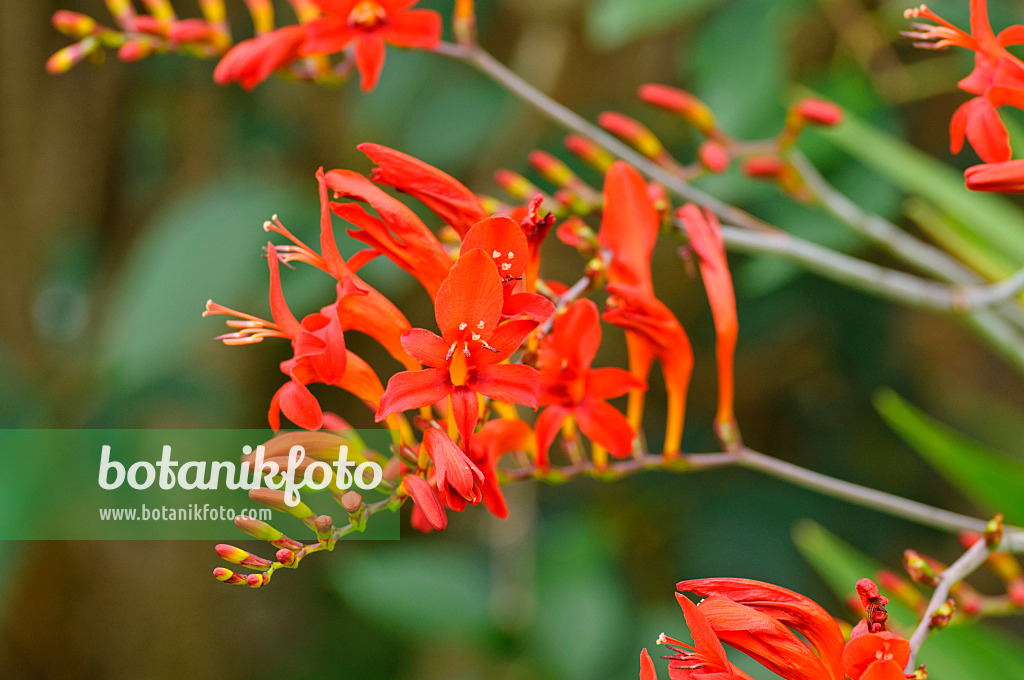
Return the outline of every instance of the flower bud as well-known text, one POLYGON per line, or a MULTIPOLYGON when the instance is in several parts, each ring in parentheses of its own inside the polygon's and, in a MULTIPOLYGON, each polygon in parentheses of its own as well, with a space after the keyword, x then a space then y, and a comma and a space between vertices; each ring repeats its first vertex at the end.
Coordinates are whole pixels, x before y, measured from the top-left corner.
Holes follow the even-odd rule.
POLYGON ((246 576, 241 574, 236 573, 227 568, 220 567, 213 569, 213 574, 216 579, 229 585, 240 585, 247 582, 246 576))
POLYGON ((129 63, 141 60, 150 56, 155 52, 155 46, 148 40, 131 40, 124 43, 118 50, 118 58, 123 62, 129 63))
POLYGON ((52 23, 55 29, 73 38, 82 38, 93 33, 97 27, 97 23, 92 17, 76 12, 65 10, 60 10, 55 12, 52 18, 52 23))
POLYGON ((781 177, 786 169, 786 165, 781 159, 776 156, 770 155, 756 155, 745 158, 742 165, 742 170, 745 175, 752 178, 765 179, 777 179, 781 177))
POLYGON ((528 200, 538 193, 543 193, 537 186, 521 175, 510 170, 504 169, 498 169, 493 176, 495 182, 510 195, 517 199, 524 201, 528 200))
POLYGON ((259 557, 237 547, 225 544, 220 544, 214 547, 219 557, 231 563, 254 569, 264 570, 270 567, 272 563, 268 560, 259 557))
POLYGON ((351 514, 359 511, 362 507, 363 498, 358 492, 353 491, 349 491, 341 495, 340 499, 340 503, 345 510, 351 514))
POLYGON ((1006 162, 980 164, 968 168, 964 173, 966 188, 975 191, 1003 193, 1024 193, 1024 160, 1014 160, 1006 162))
POLYGON ((706 136, 715 135, 717 125, 713 114, 706 104, 689 93, 676 88, 657 84, 647 84, 642 86, 639 91, 639 98, 649 104, 660 108, 683 118, 699 132, 706 136))
POLYGON ((714 173, 719 174, 726 172, 730 164, 730 156, 726 148, 720 143, 714 140, 707 140, 700 145, 697 152, 697 156, 700 163, 708 170, 714 173))
POLYGON ((441 531, 445 529, 447 524, 447 516, 441 501, 436 492, 424 478, 411 474, 405 476, 400 487, 413 501, 428 524, 436 530, 441 531))
POLYGON ((667 153, 662 143, 648 128, 638 121, 628 116, 614 112, 605 112, 598 116, 597 121, 599 125, 627 143, 647 158, 654 160, 662 160, 667 157, 667 153))
POLYGON ((581 182, 565 163, 548 153, 540 150, 531 151, 528 157, 529 164, 547 181, 559 187, 568 187, 581 182))
POLYGON ((1002 514, 996 514, 986 525, 984 533, 984 539, 989 550, 996 550, 1002 541, 1003 533, 1003 518, 1002 514))
POLYGON ((298 555, 293 551, 282 548, 277 552, 275 557, 278 563, 279 563, 285 567, 291 568, 295 568, 299 561, 298 555))
POLYGON ((261 573, 259 574, 251 574, 246 577, 246 584, 251 588, 259 588, 265 585, 269 582, 270 578, 269 574, 265 573, 261 573))
POLYGON ((311 529, 315 529, 314 523, 316 516, 310 508, 300 501, 293 507, 288 505, 285 500, 285 492, 278 489, 257 488, 249 491, 249 498, 255 502, 275 510, 289 514, 301 520, 311 529))
POLYGON ((570 134, 564 138, 564 144, 568 151, 579 158, 590 167, 602 173, 606 172, 614 162, 614 157, 595 142, 586 137, 576 134, 570 134))
POLYGON ((217 32, 209 23, 204 20, 198 19, 187 19, 172 23, 167 30, 167 38, 172 41, 177 43, 198 42, 204 42, 216 37, 217 32))
POLYGON ((843 115, 842 109, 834 103, 819 98, 807 98, 800 101, 792 107, 791 114, 802 124, 810 124, 829 127, 837 125, 842 121, 843 115))
POLYGON ((911 579, 915 582, 934 587, 938 585, 939 580, 933 568, 920 554, 915 551, 909 549, 904 551, 904 566, 911 579))
POLYGON ((948 624, 956 610, 956 604, 951 598, 943 604, 939 606, 933 614, 928 625, 934 630, 943 628, 948 624))
POLYGON ((47 72, 51 74, 59 74, 64 73, 83 60, 91 55, 96 54, 100 46, 100 42, 94 36, 89 36, 76 43, 66 46, 49 57, 45 66, 47 72))

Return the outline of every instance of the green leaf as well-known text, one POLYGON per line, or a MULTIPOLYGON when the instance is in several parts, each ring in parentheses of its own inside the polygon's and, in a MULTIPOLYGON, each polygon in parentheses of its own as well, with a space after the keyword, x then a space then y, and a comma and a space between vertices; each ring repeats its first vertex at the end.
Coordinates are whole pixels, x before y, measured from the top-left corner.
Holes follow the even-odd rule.
POLYGON ((343 563, 336 580, 336 587, 348 604, 368 618, 399 634, 417 638, 449 636, 478 639, 493 630, 488 608, 489 598, 488 575, 482 563, 481 555, 448 543, 442 548, 437 545, 402 545, 390 544, 384 549, 353 551, 343 563))
MULTIPOLYGON (((1024 678, 1024 653, 1019 640, 997 629, 981 624, 954 624, 932 635, 921 650, 918 662, 926 664, 932 677, 943 680, 976 680, 980 678, 1024 678)), ((876 574, 883 566, 853 548, 812 521, 806 520, 794 526, 793 539, 798 549, 839 598, 845 598, 854 592, 856 580, 876 574)), ((891 598, 887 608, 891 618, 901 626, 903 632, 909 632, 917 624, 917 616, 890 593, 882 589, 891 598)))
POLYGON ((609 50, 619 47, 635 39, 665 30, 681 22, 712 4, 715 0, 645 0, 641 3, 634 0, 596 0, 588 5, 585 17, 585 25, 587 36, 592 43, 599 48, 609 50))
POLYGON ((905 142, 848 114, 841 126, 819 132, 837 146, 890 179, 908 193, 932 203, 948 216, 948 228, 963 230, 962 239, 987 244, 985 251, 957 252, 957 256, 973 259, 972 263, 981 268, 1006 268, 1000 275, 1007 275, 1024 265, 1024 211, 997 195, 972 192, 965 188, 962 177, 958 172, 912 147, 905 142), (1002 254, 1003 262, 993 262, 995 254, 1002 254))
POLYGON ((874 400, 875 407, 893 430, 943 475, 951 483, 972 500, 986 509, 991 514, 1002 512, 1007 522, 1018 523, 1024 521, 1024 466, 1018 461, 991 450, 929 417, 889 389, 876 393, 874 400))

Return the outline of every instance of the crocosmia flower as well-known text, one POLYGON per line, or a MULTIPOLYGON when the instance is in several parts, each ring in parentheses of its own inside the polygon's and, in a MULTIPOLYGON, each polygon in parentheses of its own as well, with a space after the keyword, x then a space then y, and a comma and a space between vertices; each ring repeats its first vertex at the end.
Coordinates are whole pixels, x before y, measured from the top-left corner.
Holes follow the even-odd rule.
POLYGON ((909 659, 910 645, 907 640, 895 633, 887 631, 876 633, 865 633, 853 636, 843 651, 843 660, 846 675, 853 680, 904 680, 905 676, 903 670, 909 659))
POLYGON ((439 44, 442 28, 440 15, 433 11, 410 9, 418 0, 310 0, 323 12, 320 17, 298 25, 288 26, 240 43, 225 55, 214 73, 215 81, 221 84, 237 82, 247 89, 254 87, 276 70, 306 55, 335 53, 352 46, 356 64, 361 76, 361 86, 364 91, 372 90, 377 84, 385 58, 385 43, 403 47, 431 49, 439 44))

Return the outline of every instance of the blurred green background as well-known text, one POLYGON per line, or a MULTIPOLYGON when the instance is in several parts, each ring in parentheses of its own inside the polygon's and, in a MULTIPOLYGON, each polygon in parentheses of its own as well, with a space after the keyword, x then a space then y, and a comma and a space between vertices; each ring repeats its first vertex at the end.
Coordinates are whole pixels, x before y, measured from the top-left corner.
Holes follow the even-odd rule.
MULTIPOLYGON (((560 153, 561 131, 469 68, 439 57, 390 49, 378 90, 363 95, 353 81, 336 90, 272 79, 251 93, 212 84, 213 63, 166 55, 135 64, 80 65, 64 76, 46 76, 42 64, 68 41, 48 25, 54 9, 73 9, 110 23, 100 0, 41 0, 5 4, 0 23, 0 191, 5 209, 0 294, 0 422, 2 427, 264 427, 270 397, 283 380, 276 363, 289 356, 285 342, 230 349, 210 340, 224 325, 200 316, 207 299, 259 315, 267 313, 263 221, 275 212, 294 233, 308 238, 317 231, 316 167, 370 170, 355 144, 370 140, 406 151, 451 173, 476 191, 500 195, 489 175, 502 166, 528 174, 526 155, 534 147, 560 153)), ((407 535, 399 544, 348 543, 277 577, 264 591, 225 587, 209 576, 219 560, 206 542, 8 543, 0 567, 0 677, 9 678, 593 678, 635 677, 638 652, 661 632, 686 637, 672 593, 676 580, 713 576, 748 577, 785 585, 820 600, 834 615, 855 619, 794 544, 793 529, 825 573, 848 564, 808 518, 892 570, 908 546, 950 562, 960 553, 955 538, 790 487, 753 473, 729 469, 684 476, 649 473, 612 485, 583 480, 559 488, 526 484, 508 488, 512 517, 501 523, 479 508, 453 517, 444 535, 407 535)), ((626 112, 646 122, 687 163, 698 139, 677 121, 637 103, 635 89, 648 81, 683 86, 706 99, 729 132, 744 139, 775 134, 800 84, 826 94, 858 116, 959 169, 977 161, 969 150, 954 160, 948 155, 948 117, 965 96, 954 87, 971 66, 970 54, 918 54, 899 36, 905 4, 856 0, 481 0, 480 42, 537 87, 591 119, 604 109, 626 112)), ((828 474, 981 517, 993 510, 961 493, 891 432, 871 404, 878 390, 890 387, 933 417, 1021 460, 1024 427, 1021 377, 953 319, 882 302, 802 273, 773 259, 732 256, 741 323, 736 410, 746 442, 756 449, 828 474)), ((715 450, 710 424, 715 402, 713 328, 699 281, 685 276, 671 241, 656 255, 658 285, 694 341, 697 360, 684 445, 690 452, 715 450)), ((831 218, 733 174, 700 185, 797 235, 894 266, 831 218)), ((821 136, 807 136, 800 144, 832 182, 863 206, 915 229, 903 216, 905 193, 821 136)), ((420 324, 432 323, 421 290, 396 268, 376 261, 365 275, 420 324)), ((957 656, 1020 662, 1021 619, 993 622, 1009 641, 981 631, 955 649, 957 656)), ((317 309, 333 296, 329 279, 302 268, 285 274, 286 295, 298 315, 317 309)), ((552 238, 542 274, 571 281, 582 263, 552 238)), ((371 422, 362 405, 325 390, 323 403, 360 426, 371 422)), ((0 522, 32 507, 32 484, 19 485, 0 505, 0 522)), ((973 677, 978 668, 949 661, 931 668, 935 680, 973 677)), ((995 26, 1024 21, 1024 10, 1008 2, 992 2, 995 26)), ((370 343, 351 337, 349 346, 379 368, 394 364, 370 343)), ((609 329, 599 365, 621 362, 622 337, 609 329)), ((963 26, 967 21, 966 2, 939 1, 932 8, 963 26)), ((237 37, 250 32, 241 2, 230 3, 237 37)), ((423 0, 420 6, 451 12, 447 0, 423 0)), ((175 3, 184 17, 197 14, 193 2, 175 3)), ((647 419, 651 433, 661 431, 656 408, 647 419)), ((650 404, 662 403, 655 383, 650 404)))

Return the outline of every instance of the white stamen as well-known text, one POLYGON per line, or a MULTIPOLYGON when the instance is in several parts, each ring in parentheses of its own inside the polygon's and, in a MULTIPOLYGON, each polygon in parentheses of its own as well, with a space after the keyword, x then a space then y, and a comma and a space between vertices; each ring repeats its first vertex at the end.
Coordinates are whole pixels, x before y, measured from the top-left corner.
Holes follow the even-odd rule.
POLYGON ((481 336, 480 334, 474 332, 472 333, 471 334, 471 340, 476 341, 480 340, 481 336))
POLYGON ((460 331, 466 329, 468 325, 467 323, 463 322, 464 323, 460 323, 459 328, 460 331))
POLYGON ((514 257, 514 253, 513 251, 509 251, 508 255, 508 259, 513 259, 514 257))
POLYGON ((496 259, 501 257, 501 252, 496 250, 492 252, 492 258, 496 259))
POLYGON ((501 267, 502 271, 507 271, 511 269, 511 264, 507 262, 503 263, 502 263, 501 267))
POLYGON ((482 330, 485 328, 485 324, 483 320, 480 320, 476 326, 478 329, 482 330))

